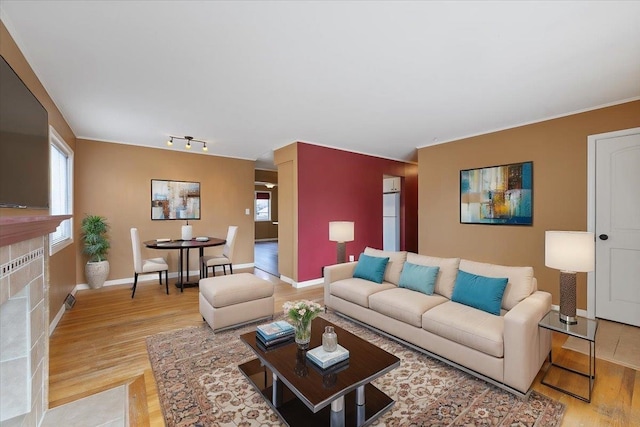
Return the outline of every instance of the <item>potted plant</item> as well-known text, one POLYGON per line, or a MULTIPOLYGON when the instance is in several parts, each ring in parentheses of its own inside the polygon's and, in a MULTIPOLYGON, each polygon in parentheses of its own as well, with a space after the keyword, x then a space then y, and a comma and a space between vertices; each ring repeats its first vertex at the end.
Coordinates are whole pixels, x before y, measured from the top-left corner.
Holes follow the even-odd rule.
POLYGON ((89 256, 89 260, 85 266, 85 276, 90 287, 94 289, 102 287, 109 273, 109 263, 106 258, 110 245, 106 235, 109 226, 106 222, 106 218, 96 215, 86 215, 82 222, 81 229, 82 238, 84 243, 84 248, 83 252, 89 256))

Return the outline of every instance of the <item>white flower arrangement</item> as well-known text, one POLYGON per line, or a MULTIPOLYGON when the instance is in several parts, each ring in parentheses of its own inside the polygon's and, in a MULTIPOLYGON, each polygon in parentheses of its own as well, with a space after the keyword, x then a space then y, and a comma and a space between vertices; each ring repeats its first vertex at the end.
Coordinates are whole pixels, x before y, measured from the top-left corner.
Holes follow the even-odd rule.
POLYGON ((316 317, 322 311, 322 307, 320 304, 307 300, 301 300, 292 302, 288 301, 283 304, 284 313, 288 318, 288 319, 297 324, 307 324, 316 317))

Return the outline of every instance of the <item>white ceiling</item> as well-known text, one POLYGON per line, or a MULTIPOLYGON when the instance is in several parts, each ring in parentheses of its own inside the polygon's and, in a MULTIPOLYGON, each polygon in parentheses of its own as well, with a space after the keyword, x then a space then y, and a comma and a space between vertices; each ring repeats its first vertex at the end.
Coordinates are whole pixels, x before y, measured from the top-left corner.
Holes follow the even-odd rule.
MULTIPOLYGON (((268 161, 273 150, 295 141, 305 141, 393 159, 416 160, 416 148, 640 97, 640 1, 571 2, 393 2, 375 1, 334 2, 92 1, 1 1, 0 16, 78 138, 165 148, 168 135, 190 135, 210 142, 209 154, 268 161)), ((183 150, 183 142, 170 149, 183 150)))

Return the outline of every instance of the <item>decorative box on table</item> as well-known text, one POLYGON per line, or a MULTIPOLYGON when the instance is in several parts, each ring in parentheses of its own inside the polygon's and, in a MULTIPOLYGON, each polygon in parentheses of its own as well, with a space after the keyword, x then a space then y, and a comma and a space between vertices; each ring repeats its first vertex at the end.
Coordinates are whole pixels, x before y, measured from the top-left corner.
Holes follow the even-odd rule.
POLYGON ((322 369, 326 369, 349 358, 349 350, 337 344, 337 350, 330 352, 325 351, 322 346, 317 347, 306 352, 307 359, 322 369))

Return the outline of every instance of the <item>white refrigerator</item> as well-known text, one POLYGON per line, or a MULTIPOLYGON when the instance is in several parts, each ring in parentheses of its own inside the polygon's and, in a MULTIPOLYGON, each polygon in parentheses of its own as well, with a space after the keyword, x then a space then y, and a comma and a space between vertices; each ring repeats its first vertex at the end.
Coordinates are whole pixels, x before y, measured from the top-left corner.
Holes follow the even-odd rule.
POLYGON ((396 251, 400 251, 400 193, 385 193, 383 196, 383 250, 396 251))

